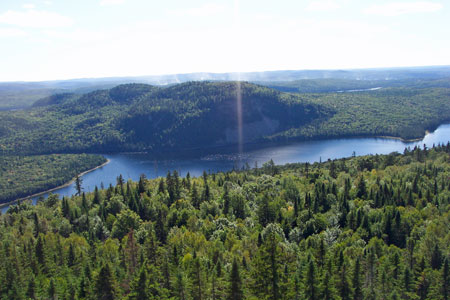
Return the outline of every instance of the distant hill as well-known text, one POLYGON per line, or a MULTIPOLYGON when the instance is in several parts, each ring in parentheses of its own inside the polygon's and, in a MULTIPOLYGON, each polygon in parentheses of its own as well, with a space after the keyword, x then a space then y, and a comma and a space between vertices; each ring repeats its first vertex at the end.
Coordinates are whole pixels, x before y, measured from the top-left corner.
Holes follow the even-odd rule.
POLYGON ((257 83, 283 92, 306 93, 319 93, 342 92, 354 92, 372 89, 395 87, 408 87, 420 89, 427 88, 450 88, 450 78, 428 79, 418 79, 414 78, 390 80, 365 80, 345 79, 323 78, 321 79, 305 79, 290 81, 262 81, 257 83))
POLYGON ((316 120, 327 118, 333 115, 333 109, 300 98, 296 96, 253 84, 243 82, 239 83, 242 103, 242 136, 238 128, 238 113, 237 96, 238 82, 189 82, 164 88, 141 84, 131 84, 121 85, 111 89, 94 91, 83 95, 66 94, 55 96, 39 101, 35 107, 29 110, 4 113, 0 113, 0 146, 6 154, 20 152, 24 154, 74 152, 153 151, 164 149, 176 149, 201 148, 237 144, 241 135, 243 142, 257 142, 292 129, 305 126, 316 120))
POLYGON ((450 66, 432 66, 426 67, 383 68, 373 69, 320 70, 289 70, 258 72, 210 73, 206 72, 200 73, 178 74, 143 76, 116 77, 102 78, 88 78, 34 82, 0 82, 0 110, 30 107, 37 100, 58 93, 71 93, 82 94, 101 89, 108 89, 118 85, 129 83, 142 83, 161 86, 165 86, 192 81, 247 81, 267 85, 283 91, 298 92, 303 85, 310 86, 303 92, 330 92, 340 90, 323 88, 323 83, 334 85, 338 88, 341 86, 350 89, 356 89, 362 86, 380 85, 384 87, 399 86, 414 86, 420 81, 427 81, 445 78, 450 78, 450 66), (305 82, 311 79, 332 79, 331 82, 319 82, 319 86, 314 87, 318 81, 305 82), (317 87, 323 89, 318 91, 317 87))

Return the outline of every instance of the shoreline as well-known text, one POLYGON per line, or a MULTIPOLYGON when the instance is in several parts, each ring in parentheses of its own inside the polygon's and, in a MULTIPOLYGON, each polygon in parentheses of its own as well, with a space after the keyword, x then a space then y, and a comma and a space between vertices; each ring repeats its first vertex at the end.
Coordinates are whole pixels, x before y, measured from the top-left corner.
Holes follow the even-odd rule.
POLYGON ((77 177, 80 177, 84 175, 102 167, 108 164, 111 160, 107 158, 106 160, 107 161, 102 164, 91 169, 82 172, 78 174, 69 181, 61 185, 44 191, 33 194, 28 196, 13 200, 9 202, 3 203, 0 204, 0 209, 2 209, 8 206, 12 205, 16 203, 24 200, 28 200, 34 197, 36 197, 59 189, 70 185, 75 181, 77 177))
MULTIPOLYGON (((303 139, 305 138, 292 138, 276 140, 263 140, 248 142, 243 144, 244 148, 247 147, 244 152, 262 148, 280 145, 289 145, 303 142, 327 140, 352 139, 382 139, 397 140, 406 144, 422 141, 427 135, 434 132, 437 128, 433 130, 425 130, 424 134, 420 137, 408 139, 396 136, 370 135, 348 135, 332 137, 318 137, 303 139)), ((170 148, 166 148, 155 151, 150 150, 107 153, 110 154, 123 154, 127 155, 147 154, 154 155, 156 159, 171 159, 174 157, 179 158, 180 156, 192 158, 200 158, 206 155, 221 153, 235 153, 235 148, 239 144, 228 144, 224 145, 210 145, 206 147, 196 147, 184 148, 175 150, 170 148), (161 152, 165 153, 161 156, 161 152)), ((444 123, 438 126, 450 124, 450 123, 444 123)))

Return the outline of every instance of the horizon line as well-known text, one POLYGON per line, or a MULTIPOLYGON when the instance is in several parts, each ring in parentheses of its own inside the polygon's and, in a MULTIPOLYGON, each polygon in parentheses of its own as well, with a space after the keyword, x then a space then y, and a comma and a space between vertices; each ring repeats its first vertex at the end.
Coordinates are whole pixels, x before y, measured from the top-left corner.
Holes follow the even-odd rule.
MULTIPOLYGON (((163 77, 180 76, 200 74, 212 74, 216 75, 233 74, 245 74, 260 73, 287 72, 310 71, 346 71, 369 70, 383 70, 406 69, 435 68, 439 68, 450 67, 450 64, 443 64, 441 65, 422 65, 379 67, 344 68, 326 68, 322 69, 320 68, 290 69, 280 69, 260 71, 240 71, 218 72, 201 71, 197 72, 168 73, 159 74, 137 75, 123 75, 99 77, 75 77, 63 79, 30 80, 16 80, 0 81, 0 84, 7 83, 41 83, 48 82, 71 81, 94 80, 98 80, 131 79, 135 78, 136 79, 148 77, 163 77)), ((193 80, 196 81, 205 81, 203 80, 193 80)), ((238 80, 242 82, 247 80, 238 80)), ((334 78, 332 77, 328 77, 327 79, 334 78)))

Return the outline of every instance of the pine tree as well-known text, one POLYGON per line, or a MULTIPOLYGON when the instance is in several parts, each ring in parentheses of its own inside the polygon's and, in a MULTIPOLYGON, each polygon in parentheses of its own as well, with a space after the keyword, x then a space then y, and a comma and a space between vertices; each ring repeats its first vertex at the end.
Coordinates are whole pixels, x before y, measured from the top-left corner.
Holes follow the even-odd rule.
POLYGON ((429 283, 428 279, 425 274, 425 272, 422 272, 422 273, 419 277, 417 284, 417 294, 420 300, 424 300, 428 298, 428 293, 429 283))
POLYGON ((337 299, 337 292, 334 285, 333 273, 331 260, 328 260, 327 267, 324 273, 323 279, 321 281, 321 285, 320 289, 321 291, 321 295, 320 299, 327 300, 333 300, 337 299))
POLYGON ((79 195, 80 197, 83 187, 82 189, 82 184, 83 180, 78 175, 75 180, 75 189, 76 187, 77 195, 79 195))
POLYGON ((116 284, 112 273, 109 265, 105 264, 101 269, 97 277, 95 284, 95 288, 96 298, 100 300, 113 300, 116 298, 115 295, 116 284))
POLYGON ((448 300, 450 291, 449 292, 450 287, 450 283, 449 266, 449 260, 450 259, 446 258, 443 265, 442 270, 442 281, 441 285, 442 289, 442 295, 444 300, 448 300))
POLYGON ((69 247, 68 260, 68 266, 70 267, 74 266, 75 260, 75 254, 72 242, 69 247))
POLYGON ((29 280, 27 289, 26 294, 26 296, 31 299, 36 299, 36 292, 35 279, 33 275, 29 280))
POLYGON ((88 299, 90 295, 90 283, 89 278, 88 278, 85 276, 83 276, 80 281, 78 289, 78 295, 80 299, 88 299))
POLYGON ((185 300, 187 299, 186 292, 186 285, 184 277, 181 271, 179 269, 176 274, 175 285, 175 293, 178 298, 178 300, 185 300))
POLYGON ((439 269, 440 269, 442 262, 442 256, 441 251, 439 248, 438 244, 436 243, 433 249, 433 251, 431 257, 431 267, 436 270, 439 269))
POLYGON ((139 194, 145 193, 145 174, 141 174, 140 179, 139 177, 138 190, 139 194))
POLYGON ((164 194, 165 192, 165 183, 163 178, 161 178, 159 182, 158 191, 159 194, 164 194))
POLYGON ((129 298, 131 300, 145 300, 150 299, 148 294, 147 281, 147 274, 145 269, 143 266, 140 271, 138 276, 134 282, 132 286, 132 289, 129 298))
POLYGON ((240 276, 239 267, 236 258, 234 258, 230 275, 230 279, 229 288, 227 299, 230 300, 240 300, 244 299, 244 297, 242 287, 242 281, 240 276))
POLYGON ((191 202, 194 207, 194 208, 199 209, 200 205, 200 200, 198 194, 196 182, 194 180, 191 196, 191 202))
POLYGON ((193 299, 196 300, 200 300, 204 299, 203 286, 204 285, 202 271, 202 267, 200 261, 200 260, 197 256, 196 252, 194 251, 193 259, 191 268, 190 273, 190 277, 192 281, 192 285, 191 294, 193 299))
POLYGON ((44 247, 43 242, 41 236, 39 236, 36 243, 35 250, 35 255, 39 265, 42 266, 44 266, 45 262, 44 251, 44 247))
POLYGON ((412 278, 411 273, 408 267, 406 267, 404 271, 403 280, 403 287, 405 298, 408 296, 406 296, 411 290, 412 278))
POLYGON ((274 300, 282 299, 280 295, 280 284, 279 279, 282 265, 280 261, 281 259, 280 248, 279 243, 281 242, 279 237, 273 230, 267 232, 255 256, 252 261, 251 275, 252 281, 251 287, 254 295, 259 298, 267 297, 267 299, 274 300))
POLYGON ((357 257, 355 264, 353 275, 353 286, 354 290, 353 297, 354 300, 361 300, 362 298, 362 290, 360 278, 360 259, 361 258, 357 257))
POLYGON ((95 186, 94 195, 94 197, 92 202, 95 206, 96 205, 100 204, 101 200, 99 191, 97 186, 95 186))
POLYGON ((361 175, 357 189, 357 195, 356 195, 358 198, 365 199, 365 198, 367 194, 367 190, 365 180, 363 175, 361 175))
POLYGON ((224 186, 223 203, 223 213, 224 215, 228 215, 230 206, 230 198, 228 189, 226 185, 224 186))
POLYGON ((314 300, 319 299, 319 296, 317 290, 317 282, 316 267, 312 258, 311 256, 310 259, 307 270, 305 278, 305 296, 310 300, 314 300))
POLYGON ((57 299, 55 284, 53 279, 51 279, 50 282, 49 287, 47 292, 48 294, 49 299, 53 300, 57 299))
POLYGON ((351 288, 350 283, 348 278, 347 267, 345 261, 341 269, 340 276, 339 289, 339 293, 341 297, 342 300, 350 300, 351 298, 351 288))

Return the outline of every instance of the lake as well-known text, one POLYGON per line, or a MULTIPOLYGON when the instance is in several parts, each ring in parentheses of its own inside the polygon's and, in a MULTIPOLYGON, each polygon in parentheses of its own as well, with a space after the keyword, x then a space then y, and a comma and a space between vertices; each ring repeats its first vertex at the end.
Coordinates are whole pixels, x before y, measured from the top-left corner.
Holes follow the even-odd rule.
MULTIPOLYGON (((84 191, 89 192, 93 191, 96 185, 100 188, 102 184, 107 187, 111 184, 115 185, 117 176, 121 173, 125 180, 138 180, 141 174, 145 174, 147 178, 154 178, 166 175, 168 171, 176 170, 184 177, 189 171, 192 176, 200 176, 204 170, 208 172, 226 171, 235 168, 240 168, 247 162, 251 167, 255 166, 255 161, 260 166, 271 159, 277 164, 282 164, 298 162, 313 162, 352 156, 354 151, 356 155, 379 154, 388 154, 395 151, 402 152, 406 148, 425 144, 430 148, 433 144, 446 143, 450 140, 450 124, 440 126, 432 133, 427 134, 421 141, 406 143, 396 139, 380 138, 348 138, 310 141, 266 147, 255 150, 246 151, 240 154, 229 152, 206 155, 201 157, 172 159, 156 158, 152 155, 146 154, 121 154, 103 155, 111 161, 106 165, 82 176, 84 191)), ((69 196, 75 193, 75 185, 73 184, 53 191, 61 196, 69 196)), ((8 207, 3 207, 2 212, 6 211, 8 207)), ((37 197, 32 200, 35 202, 37 197)))

